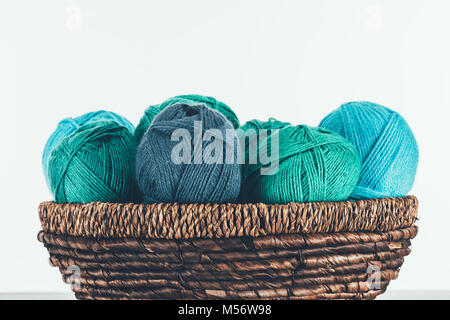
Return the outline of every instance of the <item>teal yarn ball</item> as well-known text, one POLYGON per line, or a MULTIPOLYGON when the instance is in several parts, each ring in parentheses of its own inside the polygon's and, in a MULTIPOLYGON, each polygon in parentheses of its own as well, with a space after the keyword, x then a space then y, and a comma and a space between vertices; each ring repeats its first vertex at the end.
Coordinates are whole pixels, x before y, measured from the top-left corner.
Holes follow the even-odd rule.
POLYGON ((223 203, 236 202, 239 195, 241 183, 241 166, 238 162, 238 154, 239 150, 236 132, 231 123, 219 112, 202 104, 194 104, 176 103, 166 108, 157 115, 144 135, 138 147, 136 159, 136 174, 138 185, 143 196, 144 203, 223 203))
POLYGON ((255 120, 243 125, 239 133, 241 140, 246 136, 246 159, 243 172, 243 185, 241 191, 241 201, 254 203, 259 202, 274 204, 286 204, 292 202, 306 202, 339 201, 346 200, 354 190, 360 174, 361 162, 355 146, 339 135, 327 130, 301 125, 293 126, 288 123, 270 119, 267 123, 255 120), (249 163, 250 144, 253 139, 255 143, 258 157, 262 154, 271 154, 273 162, 278 159, 278 168, 274 167, 268 174, 262 174, 261 169, 268 166, 260 158, 253 164, 249 163), (270 130, 265 133, 261 129, 270 130), (268 139, 260 138, 267 135, 268 139))
POLYGON ((48 163, 51 153, 59 144, 64 139, 81 127, 83 125, 97 121, 105 121, 109 120, 114 121, 128 129, 133 134, 135 129, 133 124, 124 117, 109 111, 100 110, 95 112, 90 112, 74 118, 67 118, 60 121, 55 131, 51 135, 47 141, 44 150, 42 158, 42 165, 47 184, 49 185, 48 163))
POLYGON ((201 103, 211 108, 220 112, 230 121, 234 128, 238 128, 240 124, 238 119, 236 115, 230 107, 212 97, 190 94, 192 95, 181 95, 170 98, 158 105, 155 105, 148 107, 136 128, 135 135, 136 140, 140 143, 140 141, 150 125, 156 115, 167 107, 177 103, 191 104, 193 105, 201 103))
POLYGON ((64 139, 55 147, 50 156, 48 166, 50 188, 54 196, 55 202, 60 203, 72 202, 77 203, 87 203, 96 201, 105 202, 130 202, 136 199, 137 193, 137 188, 135 180, 135 161, 136 145, 135 140, 129 129, 113 121, 96 121, 82 126, 73 133, 64 139))
POLYGON ((291 123, 287 122, 283 122, 271 117, 267 120, 269 121, 264 121, 256 120, 256 119, 248 121, 239 128, 241 132, 247 132, 251 129, 255 130, 255 132, 256 132, 261 129, 270 130, 280 129, 289 126, 291 126, 291 123))
POLYGON ((338 133, 355 145, 363 162, 361 176, 359 181, 351 197, 353 199, 363 199, 402 196, 407 195, 413 185, 417 168, 419 155, 417 142, 407 122, 396 112, 378 104, 362 101, 364 102, 350 102, 342 105, 323 119, 319 126, 338 133))

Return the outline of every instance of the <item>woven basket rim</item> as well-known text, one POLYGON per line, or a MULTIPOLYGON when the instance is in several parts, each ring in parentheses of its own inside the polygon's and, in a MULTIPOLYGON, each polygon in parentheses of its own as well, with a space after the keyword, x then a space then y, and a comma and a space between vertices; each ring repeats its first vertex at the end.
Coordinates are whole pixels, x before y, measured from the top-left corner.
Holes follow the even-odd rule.
POLYGON ((304 234, 350 232, 384 232, 412 226, 417 219, 418 199, 414 196, 351 201, 274 204, 188 204, 166 203, 153 204, 119 203, 108 203, 94 202, 85 204, 44 202, 39 205, 39 216, 42 227, 45 232, 65 235, 95 238, 135 238, 158 239, 176 239, 250 237, 257 237, 270 235, 300 233, 304 234))

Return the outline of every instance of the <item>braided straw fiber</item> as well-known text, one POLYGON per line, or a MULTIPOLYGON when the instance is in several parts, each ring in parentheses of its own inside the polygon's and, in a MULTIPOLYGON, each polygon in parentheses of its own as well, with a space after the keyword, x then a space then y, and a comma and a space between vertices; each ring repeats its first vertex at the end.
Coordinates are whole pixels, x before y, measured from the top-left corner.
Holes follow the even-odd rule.
POLYGON ((39 213, 43 230, 37 237, 49 251, 51 265, 59 268, 65 282, 74 283, 73 265, 79 268, 79 286, 71 286, 77 298, 82 299, 372 299, 384 292, 390 281, 396 278, 405 256, 410 253, 410 240, 416 236, 418 229, 414 224, 417 218, 417 198, 411 196, 403 198, 392 198, 365 200, 355 202, 293 203, 287 205, 235 204, 218 205, 212 204, 199 205, 159 204, 155 205, 98 203, 84 204, 55 204, 47 201, 39 206, 39 213))

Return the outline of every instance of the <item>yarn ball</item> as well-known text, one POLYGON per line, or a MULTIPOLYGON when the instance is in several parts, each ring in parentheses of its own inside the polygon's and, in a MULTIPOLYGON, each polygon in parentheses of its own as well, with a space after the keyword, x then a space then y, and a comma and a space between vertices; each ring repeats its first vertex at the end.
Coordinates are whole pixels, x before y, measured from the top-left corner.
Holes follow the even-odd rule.
POLYGON ((240 124, 238 119, 232 109, 222 102, 219 101, 212 97, 197 95, 180 95, 168 99, 161 104, 148 107, 136 128, 135 135, 137 141, 140 142, 144 134, 147 130, 154 118, 157 114, 167 107, 172 105, 176 103, 193 104, 197 104, 202 103, 211 108, 220 112, 230 121, 234 128, 238 128, 240 124))
POLYGON ((261 139, 262 131, 258 130, 249 135, 249 142, 256 139, 256 146, 258 154, 271 154, 271 164, 278 160, 278 167, 266 174, 262 174, 261 168, 269 166, 259 159, 255 164, 249 163, 248 150, 249 143, 246 143, 246 159, 243 172, 243 184, 241 194, 241 201, 254 203, 259 202, 274 204, 284 204, 292 202, 341 201, 347 199, 355 187, 359 177, 361 162, 355 146, 339 135, 327 130, 301 125, 293 126, 287 123, 271 119, 267 122, 253 121, 242 125, 240 135, 245 135, 249 129, 267 129, 266 133, 269 138, 261 139), (274 136, 278 134, 278 142, 274 136))
POLYGON ((241 167, 236 158, 239 150, 237 136, 232 124, 220 113, 202 104, 196 104, 176 103, 166 108, 157 115, 144 135, 138 147, 136 163, 136 172, 138 184, 145 203, 175 202, 182 203, 223 203, 234 202, 238 199, 241 182, 241 167), (177 132, 182 134, 175 137, 177 132))
POLYGON ((323 119, 319 126, 337 132, 355 145, 363 162, 361 176, 356 188, 351 196, 352 199, 363 199, 402 196, 407 195, 413 185, 417 168, 419 152, 416 140, 407 122, 397 113, 383 106, 369 102, 350 102, 342 105, 323 119))
POLYGON ((97 121, 103 121, 112 120, 125 127, 132 133, 134 133, 134 128, 133 124, 123 117, 113 112, 101 110, 100 111, 92 112, 73 118, 67 118, 60 121, 55 131, 51 135, 47 141, 44 150, 42 158, 42 164, 45 177, 48 185, 49 185, 48 163, 51 153, 59 144, 63 139, 67 137, 85 124, 97 121))
POLYGON ((279 129, 292 125, 288 122, 283 122, 271 117, 267 120, 269 121, 264 121, 256 120, 256 119, 248 121, 238 129, 244 133, 248 133, 250 129, 252 129, 256 132, 261 129, 270 130, 279 129))
POLYGON ((96 121, 79 127, 75 132, 60 142, 51 153, 48 164, 50 188, 54 196, 55 202, 60 203, 72 202, 79 203, 87 203, 95 201, 108 202, 130 202, 136 199, 137 189, 134 172, 136 147, 135 140, 129 129, 113 121, 96 121))

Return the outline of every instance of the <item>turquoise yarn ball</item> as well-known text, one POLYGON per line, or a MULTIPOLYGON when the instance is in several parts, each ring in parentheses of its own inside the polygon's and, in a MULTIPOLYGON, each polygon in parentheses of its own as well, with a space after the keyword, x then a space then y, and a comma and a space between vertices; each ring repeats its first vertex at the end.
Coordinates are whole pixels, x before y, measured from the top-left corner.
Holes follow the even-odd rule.
POLYGON ((157 115, 144 135, 138 147, 136 159, 136 173, 137 181, 145 203, 223 203, 236 202, 238 198, 241 184, 241 166, 238 162, 238 149, 236 132, 230 122, 220 113, 202 104, 194 104, 176 103, 166 108, 157 115), (178 137, 177 132, 183 134, 178 137))
POLYGON ((398 113, 378 104, 362 101, 364 102, 350 102, 342 105, 323 119, 319 126, 338 133, 355 145, 363 162, 360 179, 351 197, 353 199, 364 199, 403 196, 407 195, 413 185, 417 168, 419 154, 416 140, 407 122, 398 113))
POLYGON ((130 202, 136 199, 138 194, 134 174, 136 146, 135 140, 129 129, 113 121, 96 121, 79 127, 76 131, 61 141, 54 149, 49 157, 48 168, 50 188, 54 196, 55 202, 60 203, 72 202, 79 203, 87 203, 96 201, 105 202, 130 202))
POLYGON ((192 95, 181 95, 170 98, 158 105, 155 105, 148 107, 136 128, 135 135, 136 141, 140 142, 143 136, 149 127, 151 123, 156 115, 167 107, 177 103, 181 103, 195 105, 201 103, 211 108, 220 112, 230 121, 234 128, 238 128, 240 124, 238 119, 236 115, 231 108, 224 103, 219 101, 212 97, 190 94, 192 95))
POLYGON ((77 129, 86 124, 97 121, 105 121, 110 120, 114 121, 128 129, 132 133, 134 133, 134 128, 133 124, 123 117, 113 112, 101 110, 99 111, 87 113, 75 118, 67 118, 60 121, 55 131, 51 135, 47 141, 44 150, 42 158, 42 165, 47 184, 49 185, 48 163, 51 153, 59 144, 64 139, 77 130, 77 129))
POLYGON ((355 147, 341 136, 328 130, 301 125, 293 126, 288 123, 271 119, 266 122, 254 120, 244 124, 239 132, 242 144, 243 135, 247 136, 245 146, 246 159, 243 172, 243 185, 241 191, 241 201, 254 203, 259 202, 274 204, 285 204, 291 202, 337 201, 346 200, 355 188, 360 173, 361 161, 355 147), (251 141, 256 142, 257 155, 270 153, 274 160, 278 160, 278 170, 272 170, 272 174, 262 174, 261 168, 267 167, 260 159, 254 164, 250 163, 249 157, 251 141), (266 133, 269 139, 262 138, 266 133), (271 130, 265 133, 261 129, 271 130), (278 142, 277 142, 274 135, 278 135, 278 142))

